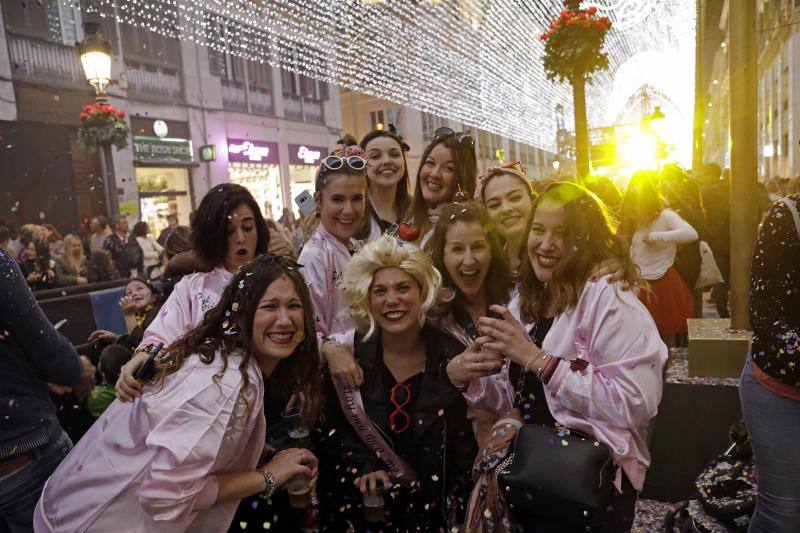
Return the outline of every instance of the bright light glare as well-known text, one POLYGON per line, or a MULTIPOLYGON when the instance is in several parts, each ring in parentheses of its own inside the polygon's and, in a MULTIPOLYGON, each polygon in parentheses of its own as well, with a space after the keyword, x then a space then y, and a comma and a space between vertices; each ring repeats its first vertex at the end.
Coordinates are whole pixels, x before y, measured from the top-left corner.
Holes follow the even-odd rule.
POLYGON ((626 137, 623 141, 619 152, 620 162, 621 166, 632 170, 655 170, 658 166, 658 140, 652 133, 648 133, 637 129, 631 129, 626 137))

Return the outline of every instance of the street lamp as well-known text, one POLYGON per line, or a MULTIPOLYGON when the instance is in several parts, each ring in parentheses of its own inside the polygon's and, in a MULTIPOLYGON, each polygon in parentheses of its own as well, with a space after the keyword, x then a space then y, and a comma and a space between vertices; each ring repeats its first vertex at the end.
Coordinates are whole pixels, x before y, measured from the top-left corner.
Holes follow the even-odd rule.
MULTIPOLYGON (((111 81, 112 48, 108 42, 102 39, 99 22, 87 21, 83 25, 86 38, 81 42, 75 43, 87 81, 95 89, 95 102, 105 104, 109 100, 106 90, 111 81)), ((119 213, 117 192, 111 148, 110 144, 104 144, 102 148, 101 167, 105 180, 104 186, 107 215, 111 218, 119 213)))
POLYGON ((99 36, 99 24, 95 22, 86 22, 84 26, 87 36, 83 42, 77 43, 77 47, 84 73, 88 82, 95 90, 96 99, 97 103, 107 101, 106 87, 111 83, 111 59, 112 50, 110 44, 99 36))

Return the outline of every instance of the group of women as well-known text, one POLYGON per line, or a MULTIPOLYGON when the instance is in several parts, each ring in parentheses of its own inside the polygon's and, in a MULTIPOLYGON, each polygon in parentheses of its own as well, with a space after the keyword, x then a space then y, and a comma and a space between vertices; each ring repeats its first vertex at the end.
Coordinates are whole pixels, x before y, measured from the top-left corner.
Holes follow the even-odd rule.
POLYGON ((315 526, 326 531, 444 531, 563 530, 622 531, 632 527, 636 491, 641 490, 649 461, 647 430, 659 403, 667 349, 635 289, 645 286, 602 201, 575 183, 553 183, 537 198, 520 167, 496 168, 477 181, 474 146, 471 136, 442 127, 424 152, 412 195, 408 194, 407 144, 392 130, 373 131, 358 144, 346 141, 321 162, 314 186, 320 224, 295 261, 267 253, 269 234, 258 206, 245 188, 228 183, 208 191, 193 220, 192 245, 208 271, 184 276, 145 331, 139 349, 117 382, 118 398, 64 460, 44 487, 35 515, 37 531, 117 530, 122 524, 134 531, 224 530, 231 527, 292 531, 315 526), (521 449, 511 450, 515 432, 528 423, 582 433, 607 450, 616 470, 609 504, 596 509, 566 498, 550 505, 510 508, 496 478, 521 449), (287 431, 282 415, 299 399, 306 425, 315 428, 310 442, 271 437, 287 431), (287 485, 291 504, 300 478, 316 497, 318 515, 285 505, 287 485), (367 498, 383 495, 383 512, 364 514, 367 498), (152 379, 136 379, 136 372, 156 361, 152 379))

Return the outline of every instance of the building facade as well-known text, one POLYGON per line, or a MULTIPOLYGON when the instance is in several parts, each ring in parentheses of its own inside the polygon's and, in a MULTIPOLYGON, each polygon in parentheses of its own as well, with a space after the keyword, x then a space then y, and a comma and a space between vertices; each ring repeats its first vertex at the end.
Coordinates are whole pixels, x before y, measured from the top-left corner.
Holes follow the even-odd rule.
MULTIPOLYGON (((267 214, 278 218, 286 206, 296 210, 293 198, 312 187, 316 166, 345 131, 359 138, 374 128, 396 124, 412 149, 408 159, 413 180, 422 151, 440 125, 473 133, 481 172, 505 162, 521 160, 532 180, 553 176, 555 154, 426 113, 339 88, 291 71, 293 61, 299 65, 304 53, 300 43, 285 69, 239 58, 222 37, 213 48, 174 39, 121 22, 110 16, 103 19, 102 32, 113 48, 112 83, 108 90, 110 103, 125 111, 131 134, 126 149, 112 149, 113 164, 104 169, 100 156, 83 151, 77 144, 80 109, 94 101, 94 92, 86 82, 74 43, 84 39, 82 12, 59 0, 35 2, 0 0, 0 180, 0 210, 17 226, 30 222, 51 222, 64 232, 74 230, 83 218, 107 213, 105 186, 111 173, 120 211, 147 222, 153 235, 165 227, 167 214, 175 214, 184 225, 204 194, 217 183, 233 182, 248 186, 267 214)), ((218 36, 243 29, 215 14, 209 18, 218 36)), ((287 58, 270 49, 271 64, 287 65, 287 58)))
MULTIPOLYGON (((759 179, 763 181, 774 177, 787 178, 800 174, 800 73, 800 0, 761 0, 757 3, 758 17, 756 22, 758 49, 758 159, 759 179)), ((719 46, 714 56, 711 72, 706 88, 706 104, 703 135, 705 162, 717 162, 724 168, 728 167, 730 162, 729 124, 731 112, 729 103, 728 44, 726 39, 719 46)), ((727 5, 723 7, 719 24, 721 29, 727 32, 728 14, 727 5)))
MULTIPOLYGON (((113 168, 120 211, 148 222, 154 234, 166 225, 166 214, 176 213, 181 224, 189 224, 189 216, 207 190, 217 184, 232 181, 248 186, 268 213, 277 217, 299 192, 313 187, 314 170, 324 152, 338 140, 340 125, 339 93, 324 83, 285 70, 235 57, 225 49, 213 49, 173 39, 106 18, 101 29, 114 50, 109 103, 125 110, 131 133, 127 149, 113 150, 113 168)), ((74 43, 83 39, 81 12, 55 0, 24 3, 13 0, 0 0, 0 131, 5 149, 0 154, 0 177, 5 193, 0 201, 14 224, 43 220, 69 231, 82 217, 105 213, 103 188, 104 176, 98 155, 87 154, 76 143, 81 107, 93 102, 93 91, 86 83, 74 43)))

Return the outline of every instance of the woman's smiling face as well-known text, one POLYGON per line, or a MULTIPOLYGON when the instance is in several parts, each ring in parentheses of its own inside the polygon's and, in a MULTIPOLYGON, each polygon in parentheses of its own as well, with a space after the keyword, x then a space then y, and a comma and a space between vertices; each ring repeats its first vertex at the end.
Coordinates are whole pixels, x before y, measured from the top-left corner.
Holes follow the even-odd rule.
POLYGON ((453 152, 442 143, 438 143, 431 151, 426 159, 422 164, 419 175, 422 196, 428 206, 433 207, 452 200, 457 189, 457 178, 456 163, 453 152))
POLYGON ((553 202, 547 201, 541 201, 538 205, 534 214, 527 245, 529 259, 538 280, 542 282, 548 282, 552 279, 553 273, 564 256, 564 239, 565 211, 564 207, 553 202))
POLYGON ((302 340, 304 329, 304 310, 301 299, 294 282, 290 277, 283 273, 267 287, 258 304, 254 315, 251 348, 254 357, 262 362, 269 360, 284 359, 291 355, 302 340))
POLYGON ((470 222, 458 221, 447 230, 444 246, 443 261, 447 272, 458 290, 467 297, 472 296, 478 293, 484 288, 484 284, 492 259, 491 248, 483 228, 478 222, 470 222))
POLYGON ((491 221, 495 224, 498 234, 506 240, 524 236, 529 215, 532 208, 532 201, 529 190, 518 178, 507 175, 501 175, 490 179, 483 191, 483 196, 486 209, 491 221))
POLYGON ((388 188, 396 186, 402 178, 405 172, 405 162, 401 146, 393 138, 386 136, 379 136, 369 141, 365 147, 367 154, 367 174, 370 184, 388 188))

